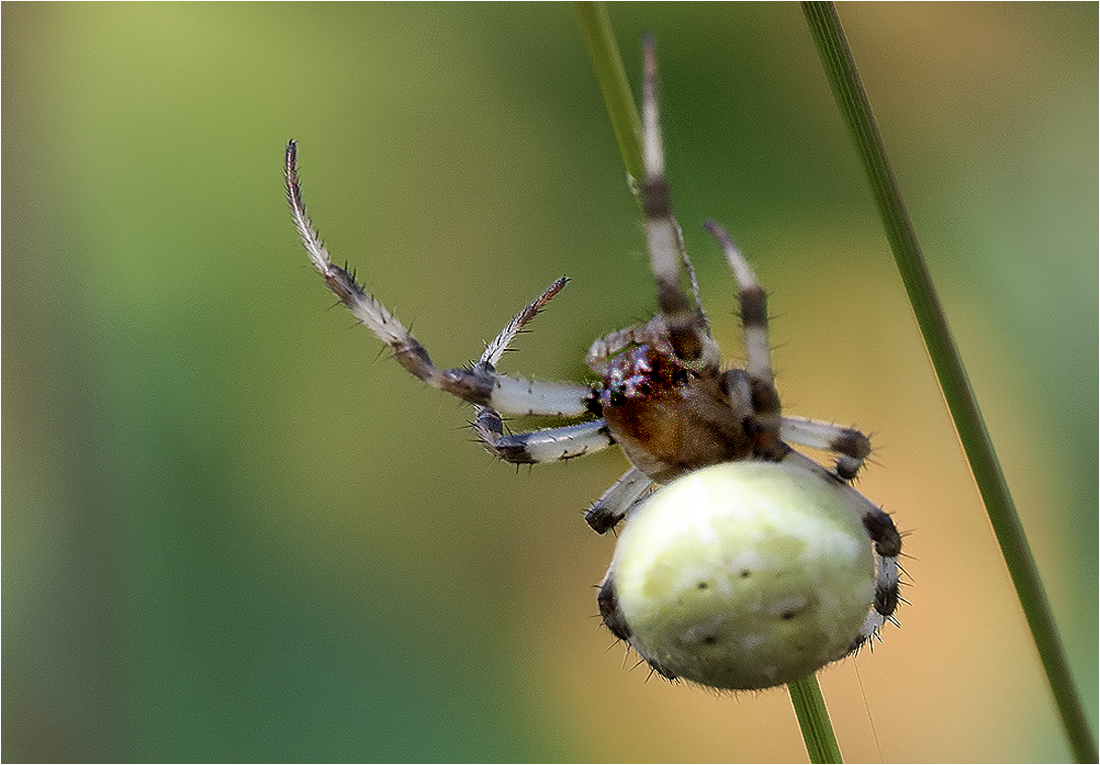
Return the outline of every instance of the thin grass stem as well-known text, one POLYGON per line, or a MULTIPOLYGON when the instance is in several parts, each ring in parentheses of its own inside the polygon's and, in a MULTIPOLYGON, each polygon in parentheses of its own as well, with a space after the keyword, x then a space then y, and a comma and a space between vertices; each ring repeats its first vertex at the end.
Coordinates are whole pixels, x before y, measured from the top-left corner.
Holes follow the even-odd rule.
POLYGON ((1090 728, 1038 570, 959 353, 929 273, 913 227, 888 160, 885 149, 832 1, 801 3, 835 97, 849 129, 866 172, 901 276, 959 437, 992 524, 1045 671, 1074 757, 1080 762, 1098 762, 1096 740, 1090 728))
POLYGON ((592 62, 626 169, 631 179, 631 192, 637 189, 644 175, 641 122, 610 22, 606 5, 601 2, 575 2, 574 5, 592 62))
POLYGON ((842 757, 815 674, 808 677, 788 684, 788 691, 792 701, 811 763, 842 763, 842 757))

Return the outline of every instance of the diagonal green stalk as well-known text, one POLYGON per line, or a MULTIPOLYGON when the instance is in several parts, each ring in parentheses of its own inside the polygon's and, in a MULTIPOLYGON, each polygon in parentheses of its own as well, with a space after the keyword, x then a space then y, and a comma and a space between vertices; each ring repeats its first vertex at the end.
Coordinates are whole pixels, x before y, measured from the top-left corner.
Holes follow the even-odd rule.
MULTIPOLYGON (((605 101, 628 176, 632 192, 639 188, 643 175, 641 123, 610 22, 606 7, 602 2, 574 2, 580 24, 605 101)), ((788 689, 802 732, 811 763, 841 763, 841 756, 828 714, 815 675, 789 684, 788 689)))
POLYGON ((1033 557, 971 387, 894 176, 844 34, 832 2, 803 2, 802 6, 832 88, 867 173, 894 256, 955 426, 992 524, 1045 671, 1074 757, 1080 762, 1098 762, 1097 748, 1033 557))
POLYGON ((610 22, 606 6, 603 2, 575 2, 574 6, 580 23, 582 33, 588 49, 626 169, 631 180, 631 191, 639 187, 644 175, 641 122, 610 22))

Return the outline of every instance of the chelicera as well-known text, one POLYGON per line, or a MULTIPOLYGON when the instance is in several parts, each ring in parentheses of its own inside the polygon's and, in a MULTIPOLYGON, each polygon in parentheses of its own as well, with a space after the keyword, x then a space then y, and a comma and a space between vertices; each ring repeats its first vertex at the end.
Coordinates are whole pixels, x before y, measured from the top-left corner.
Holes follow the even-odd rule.
MULTIPOLYGON (((586 362, 599 379, 593 385, 530 380, 502 373, 496 367, 506 348, 530 320, 567 284, 565 276, 554 281, 540 296, 517 313, 476 362, 465 367, 440 369, 410 332, 345 269, 334 264, 307 215, 300 190, 294 140, 288 144, 285 157, 286 187, 295 223, 308 255, 329 288, 376 337, 391 348, 398 362, 416 378, 475 406, 473 430, 487 450, 507 463, 528 464, 567 460, 617 445, 632 465, 586 512, 586 521, 597 532, 606 533, 645 504, 659 487, 708 466, 741 462, 787 463, 818 481, 847 486, 856 476, 870 452, 869 438, 854 429, 783 413, 771 366, 766 296, 753 271, 723 227, 707 223, 738 284, 745 359, 744 368, 725 368, 701 303, 696 278, 675 219, 665 169, 658 117, 656 62, 652 39, 646 38, 643 105, 644 177, 639 188, 646 240, 657 291, 658 313, 647 323, 614 332, 592 344, 586 362), (523 433, 505 433, 503 415, 557 417, 574 423, 523 433), (831 470, 791 449, 791 443, 837 454, 831 470)), ((863 622, 846 648, 855 651, 892 619, 898 600, 900 537, 889 515, 852 489, 847 493, 874 553, 874 587, 863 622)), ((615 579, 610 571, 599 589, 598 604, 605 624, 615 636, 632 644, 658 673, 671 678, 677 675, 639 644, 619 606, 615 579)))

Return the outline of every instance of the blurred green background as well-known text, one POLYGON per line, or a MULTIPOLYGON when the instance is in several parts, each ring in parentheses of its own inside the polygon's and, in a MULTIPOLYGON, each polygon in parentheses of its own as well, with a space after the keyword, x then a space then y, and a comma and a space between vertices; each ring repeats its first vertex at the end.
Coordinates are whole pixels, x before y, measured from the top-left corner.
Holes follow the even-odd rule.
MULTIPOLYGON (((546 378, 587 379, 582 357, 594 337, 646 317, 654 305, 639 225, 610 128, 570 5, 3 4, 3 531, 3 760, 786 761, 806 756, 784 692, 726 696, 652 679, 598 625, 594 596, 614 544, 589 532, 580 514, 626 467, 619 453, 516 472, 470 443, 469 410, 409 378, 334 301, 306 262, 286 210, 280 171, 286 139, 297 138, 306 201, 336 260, 347 260, 445 366, 470 360, 518 308, 563 272, 574 279, 506 359, 504 368, 546 378)), ((909 601, 879 647, 822 673, 823 689, 850 761, 1055 761, 1068 756, 1029 638, 928 365, 865 184, 796 4, 613 5, 610 10, 633 84, 638 82, 642 29, 657 35, 670 172, 679 213, 722 346, 738 359, 732 280, 699 223, 713 216, 731 229, 772 293, 776 369, 788 411, 861 426, 879 448, 860 485, 908 531, 909 601)), ((1093 721, 1097 711, 1097 5, 1091 4, 842 5, 841 16, 1033 545, 1093 721)))

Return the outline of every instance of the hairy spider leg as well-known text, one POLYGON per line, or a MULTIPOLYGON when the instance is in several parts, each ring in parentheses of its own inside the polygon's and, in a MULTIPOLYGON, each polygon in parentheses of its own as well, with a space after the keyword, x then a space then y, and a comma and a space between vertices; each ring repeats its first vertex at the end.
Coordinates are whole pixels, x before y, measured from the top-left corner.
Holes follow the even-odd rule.
MULTIPOLYGON (((504 461, 517 464, 531 464, 571 459, 608 447, 614 443, 603 421, 599 420, 567 426, 514 434, 505 434, 502 416, 489 406, 477 405, 473 429, 488 451, 504 461)), ((495 367, 510 344, 523 329, 568 282, 564 276, 554 282, 534 301, 520 310, 487 347, 481 357, 473 366, 474 372, 495 373, 495 367)))
POLYGON ((565 426, 504 435, 502 418, 495 410, 484 409, 478 413, 474 423, 475 433, 489 452, 504 461, 515 464, 535 464, 573 459, 607 448, 615 443, 603 421, 598 420, 565 426))
POLYGON ((774 375, 771 363, 766 294, 754 272, 726 231, 718 223, 708 222, 703 225, 716 239, 739 286, 739 298, 746 358, 746 371, 749 377, 749 397, 751 404, 753 434, 757 443, 757 452, 766 458, 781 459, 788 449, 780 439, 781 403, 774 382, 774 375))
POLYGON ((849 482, 855 478, 871 451, 870 439, 858 430, 819 420, 792 416, 783 416, 780 426, 780 435, 783 440, 840 455, 835 465, 836 475, 849 482))
POLYGON ((557 279, 536 299, 519 311, 487 347, 474 367, 494 368, 517 335, 521 333, 526 324, 542 311, 552 298, 558 294, 569 281, 568 277, 562 276, 557 279))
POLYGON ((792 449, 786 458, 833 482, 850 496, 861 507, 860 520, 873 543, 876 581, 872 605, 858 635, 849 647, 849 653, 857 651, 869 640, 879 636, 879 632, 886 622, 897 623, 894 614, 900 599, 899 590, 900 567, 898 560, 901 550, 901 537, 890 515, 849 485, 835 480, 835 476, 816 461, 792 449))
POLYGON ((587 413, 591 389, 582 385, 537 381, 510 377, 485 369, 440 369, 433 364, 427 352, 404 325, 356 281, 353 274, 333 263, 306 211, 301 193, 296 164, 296 142, 292 140, 287 145, 285 157, 285 174, 286 188, 295 224, 311 261, 324 278, 327 286, 374 335, 393 349, 396 359, 406 370, 432 387, 454 395, 468 402, 513 415, 538 415, 576 417, 587 413))
POLYGON ((632 467, 617 480, 585 513, 585 520, 596 533, 604 534, 612 528, 648 497, 648 491, 655 483, 637 467, 632 467))
POLYGON ((770 358, 771 350, 769 338, 766 294, 752 268, 724 228, 712 221, 704 222, 704 228, 715 237, 739 286, 739 297, 746 355, 746 369, 752 377, 770 386, 774 386, 774 375, 770 358))
POLYGON ((699 298, 696 278, 685 250, 679 226, 673 214, 669 185, 665 174, 664 159, 659 122, 657 91, 656 54, 652 36, 646 35, 644 42, 643 131, 643 157, 645 173, 640 192, 644 228, 650 256, 651 267, 657 287, 658 306, 667 328, 673 351, 678 360, 696 371, 716 373, 719 366, 719 354, 710 332, 699 298), (690 301, 682 285, 682 271, 687 273, 695 299, 690 301))
POLYGON ((782 416, 770 357, 766 295, 753 271, 726 231, 716 223, 708 222, 704 226, 717 239, 740 286, 741 313, 746 351, 746 369, 752 381, 751 398, 756 425, 777 441, 786 441, 839 454, 835 467, 836 474, 845 480, 853 480, 871 451, 870 440, 859 431, 818 420, 788 416, 782 416))

